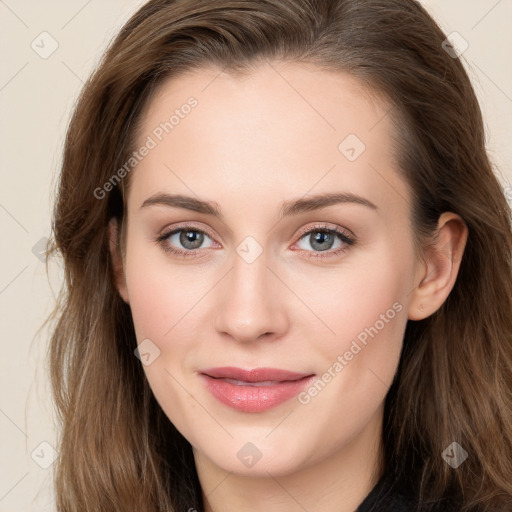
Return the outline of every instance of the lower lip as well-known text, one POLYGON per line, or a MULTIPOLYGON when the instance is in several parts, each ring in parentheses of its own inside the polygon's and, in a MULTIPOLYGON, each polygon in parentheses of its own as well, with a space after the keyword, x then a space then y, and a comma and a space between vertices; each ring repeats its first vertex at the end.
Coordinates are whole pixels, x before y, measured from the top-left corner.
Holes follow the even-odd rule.
POLYGON ((262 412, 277 406, 299 394, 307 385, 311 383, 315 376, 305 377, 299 380, 281 382, 276 384, 256 386, 247 385, 247 386, 234 384, 221 379, 217 379, 201 373, 201 375, 210 393, 222 403, 237 410, 245 412, 262 412))

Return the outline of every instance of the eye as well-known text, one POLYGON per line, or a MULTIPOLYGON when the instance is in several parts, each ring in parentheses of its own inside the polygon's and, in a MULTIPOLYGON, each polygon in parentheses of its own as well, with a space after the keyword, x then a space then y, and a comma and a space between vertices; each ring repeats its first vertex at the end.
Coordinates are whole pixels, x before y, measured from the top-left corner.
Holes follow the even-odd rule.
POLYGON ((206 232, 193 226, 180 226, 164 233, 155 240, 159 243, 165 251, 179 256, 188 257, 197 257, 196 253, 198 249, 202 249, 204 242, 208 239, 213 241, 206 232))
POLYGON ((355 244, 356 240, 354 236, 338 228, 330 228, 325 225, 321 225, 302 233, 302 235, 298 243, 299 248, 308 252, 312 252, 311 257, 330 257, 335 256, 347 250, 351 246, 355 244), (308 246, 314 250, 309 250, 308 246), (317 254, 319 253, 326 253, 324 254, 317 254))
MULTIPOLYGON (((318 225, 306 230, 304 230, 299 234, 300 238, 297 244, 301 250, 310 253, 307 257, 319 258, 332 257, 348 250, 348 248, 356 243, 356 239, 350 232, 337 228, 333 228, 326 225, 318 225), (308 244, 313 249, 309 249, 308 244)), ((171 253, 179 257, 197 257, 201 255, 200 249, 207 248, 203 244, 209 240, 213 242, 211 237, 204 231, 193 226, 185 225, 165 232, 154 240, 162 247, 165 252, 171 253)))

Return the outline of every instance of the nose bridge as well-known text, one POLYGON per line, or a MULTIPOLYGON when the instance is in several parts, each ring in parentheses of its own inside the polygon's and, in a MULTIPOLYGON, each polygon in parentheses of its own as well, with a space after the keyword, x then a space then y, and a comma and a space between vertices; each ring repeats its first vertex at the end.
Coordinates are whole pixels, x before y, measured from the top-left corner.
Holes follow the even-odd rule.
POLYGON ((266 253, 262 253, 253 260, 244 258, 244 256, 240 256, 239 247, 238 253, 233 262, 233 268, 231 278, 232 291, 242 305, 244 302, 253 303, 252 307, 265 303, 264 297, 269 294, 269 274, 271 274, 267 267, 268 263, 266 253))
POLYGON ((269 264, 266 251, 253 240, 246 240, 237 247, 237 253, 233 258, 233 266, 227 277, 227 281, 222 289, 223 296, 219 303, 219 310, 217 314, 217 331, 230 334, 234 338, 241 341, 248 341, 255 340, 263 334, 280 332, 284 327, 284 316, 282 308, 282 303, 279 299, 280 294, 276 286, 276 278, 267 266, 269 264))

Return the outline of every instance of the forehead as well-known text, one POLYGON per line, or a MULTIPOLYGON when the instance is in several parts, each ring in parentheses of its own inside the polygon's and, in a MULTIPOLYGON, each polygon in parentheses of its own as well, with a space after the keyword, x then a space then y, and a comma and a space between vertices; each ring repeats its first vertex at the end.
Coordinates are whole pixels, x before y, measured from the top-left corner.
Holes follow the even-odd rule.
POLYGON ((221 195, 221 190, 234 192, 273 188, 303 196, 317 181, 325 190, 341 180, 350 188, 364 177, 371 178, 384 194, 382 173, 395 166, 391 140, 394 128, 389 115, 390 105, 384 98, 365 87, 355 78, 345 73, 322 70, 312 65, 274 62, 262 64, 244 75, 233 75, 216 68, 199 68, 166 80, 159 85, 142 114, 138 129, 136 149, 150 140, 152 148, 131 173, 130 194, 140 203, 144 195, 157 192, 162 188, 188 188, 198 192, 208 189, 221 195))
MULTIPOLYGON (((341 131, 345 128, 356 130, 360 127, 362 133, 376 118, 381 119, 391 108, 385 96, 378 91, 370 88, 355 77, 345 72, 322 69, 310 63, 278 62, 261 63, 243 72, 232 73, 213 66, 192 69, 166 79, 157 86, 142 113, 138 131, 139 136, 146 134, 186 103, 192 95, 202 107, 194 112, 196 121, 206 120, 216 110, 225 112, 227 116, 217 116, 218 123, 226 119, 233 126, 238 126, 235 121, 243 119, 245 126, 251 127, 250 122, 254 121, 252 128, 263 119, 277 121, 282 113, 294 113, 297 119, 310 123, 313 128, 325 133, 341 131)), ((286 119, 280 119, 284 124, 286 119)))

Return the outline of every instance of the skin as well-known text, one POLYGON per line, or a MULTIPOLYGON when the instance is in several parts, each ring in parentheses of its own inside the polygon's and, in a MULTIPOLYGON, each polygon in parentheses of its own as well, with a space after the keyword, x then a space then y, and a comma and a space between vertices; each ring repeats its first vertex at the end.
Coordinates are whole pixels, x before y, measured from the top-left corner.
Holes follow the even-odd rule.
MULTIPOLYGON (((459 216, 448 212, 440 217, 438 242, 420 257, 414 251, 410 217, 411 191, 398 173, 391 149, 392 126, 385 101, 363 89, 352 76, 295 63, 261 63, 245 77, 236 77, 213 68, 196 70, 166 81, 146 108, 138 134, 139 148, 156 127, 193 95, 199 103, 132 171, 128 197, 125 254, 115 245, 117 224, 110 222, 111 250, 119 293, 131 307, 138 343, 149 338, 161 353, 145 370, 150 386, 167 416, 192 445, 206 511, 355 511, 382 474, 382 425, 384 401, 398 366, 407 321, 425 318, 440 308, 454 285, 468 231, 459 216), (266 412, 244 413, 221 404, 206 390, 197 372, 208 367, 225 366, 279 368, 322 375, 350 348, 352 341, 397 303, 402 309, 305 405, 294 398, 266 412), (194 258, 167 254, 154 238, 185 223, 208 233, 194 258), (377 209, 355 203, 341 203, 279 219, 282 202, 332 192, 349 192, 372 202, 377 209), (185 195, 216 203, 224 217, 163 205, 141 206, 146 199, 160 192, 185 195), (298 231, 314 230, 318 223, 356 235, 356 244, 349 246, 338 239, 315 249, 313 236, 298 231), (337 147, 350 134, 356 134, 367 148, 351 162, 337 147), (237 247, 250 235, 263 251, 251 264, 237 253, 237 247), (236 455, 248 441, 262 453, 260 461, 248 468, 236 455), (342 247, 346 250, 330 257, 314 258, 342 247)), ((186 251, 177 234, 162 243, 186 251)))

